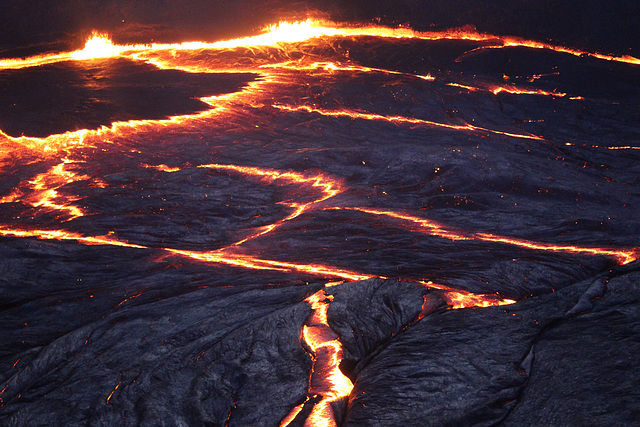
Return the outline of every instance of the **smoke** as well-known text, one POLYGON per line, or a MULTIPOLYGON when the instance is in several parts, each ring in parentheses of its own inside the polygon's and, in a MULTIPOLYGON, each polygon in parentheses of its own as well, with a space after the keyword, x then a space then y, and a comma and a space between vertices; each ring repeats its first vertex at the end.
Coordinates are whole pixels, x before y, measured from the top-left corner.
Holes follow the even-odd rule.
POLYGON ((640 40, 635 36, 640 24, 640 3, 632 0, 569 0, 561 2, 550 0, 315 0, 296 1, 276 0, 242 0, 238 1, 218 0, 59 0, 55 2, 44 0, 5 0, 0 20, 0 56, 21 56, 39 51, 66 50, 80 46, 88 33, 95 29, 109 33, 118 42, 181 41, 198 39, 208 41, 247 35, 270 23, 283 19, 303 18, 312 11, 320 11, 335 20, 368 22, 376 18, 387 24, 407 23, 419 30, 472 25, 480 31, 504 35, 514 35, 610 53, 637 55, 640 50, 640 40))

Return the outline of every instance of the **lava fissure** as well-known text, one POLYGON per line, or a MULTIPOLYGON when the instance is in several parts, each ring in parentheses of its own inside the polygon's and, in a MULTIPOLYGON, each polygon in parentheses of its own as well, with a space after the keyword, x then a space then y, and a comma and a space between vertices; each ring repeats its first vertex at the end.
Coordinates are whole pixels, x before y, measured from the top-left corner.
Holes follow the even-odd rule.
POLYGON ((634 261, 640 256, 640 248, 627 249, 627 250, 616 249, 581 247, 574 245, 568 245, 538 242, 524 239, 512 238, 486 233, 474 233, 451 230, 434 221, 402 213, 371 208, 349 207, 340 207, 335 209, 353 210, 400 220, 406 223, 419 226, 417 227, 410 227, 411 231, 424 233, 435 236, 452 240, 476 240, 507 244, 534 250, 580 254, 599 255, 613 258, 623 265, 634 261))
MULTIPOLYGON (((333 296, 327 294, 324 290, 320 290, 306 299, 312 308, 312 312, 302 329, 302 338, 311 351, 313 365, 310 377, 308 396, 320 395, 322 399, 315 404, 305 423, 305 426, 321 427, 336 427, 336 418, 331 403, 349 395, 353 387, 351 380, 342 373, 339 367, 342 357, 342 345, 337 334, 331 329, 328 323, 327 314, 333 296)), ((286 426, 295 418, 304 404, 294 408, 281 424, 281 426, 286 426)))

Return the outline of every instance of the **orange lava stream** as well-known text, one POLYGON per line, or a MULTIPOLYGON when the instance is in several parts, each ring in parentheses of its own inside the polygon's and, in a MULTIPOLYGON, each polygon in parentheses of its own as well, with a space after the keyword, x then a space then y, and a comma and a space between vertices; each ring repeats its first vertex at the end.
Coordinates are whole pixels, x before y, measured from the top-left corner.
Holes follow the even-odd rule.
POLYGON ((69 232, 64 230, 21 229, 13 229, 4 225, 0 225, 0 236, 11 237, 22 237, 20 238, 34 237, 40 239, 66 241, 75 241, 82 244, 89 245, 106 245, 142 249, 151 249, 148 247, 121 241, 111 235, 99 236, 85 236, 78 233, 69 232))
POLYGON ((120 386, 122 381, 119 381, 111 392, 108 396, 106 400, 106 403, 109 404, 111 399, 114 394, 118 389, 120 386))
MULTIPOLYGON (((584 147, 598 148, 602 148, 610 150, 640 150, 640 146, 609 146, 589 145, 581 145, 584 147)), ((566 146, 573 146, 577 144, 569 143, 565 143, 566 146)))
POLYGON ((636 248, 624 250, 582 247, 573 245, 563 245, 548 243, 544 243, 523 239, 512 238, 500 236, 488 233, 466 233, 458 231, 448 230, 436 222, 431 220, 397 212, 370 208, 350 207, 334 208, 335 209, 352 210, 396 219, 418 226, 409 228, 411 231, 420 232, 427 234, 452 240, 477 240, 508 244, 533 250, 597 255, 610 257, 615 259, 621 264, 627 264, 634 261, 640 257, 640 248, 636 248))
POLYGON ((285 427, 290 425, 290 424, 297 416, 302 410, 304 406, 305 402, 293 408, 289 414, 280 422, 279 427, 285 427))
POLYGON ((469 124, 463 125, 459 125, 437 122, 421 119, 398 116, 386 116, 377 114, 360 112, 352 110, 327 110, 304 105, 294 107, 274 104, 273 107, 281 110, 293 112, 298 112, 317 113, 325 116, 338 117, 349 117, 353 119, 376 120, 402 124, 423 125, 433 127, 440 127, 458 131, 492 133, 516 138, 530 139, 544 141, 544 138, 535 135, 527 134, 520 134, 500 131, 476 126, 469 124))
POLYGON ((352 271, 319 264, 302 264, 265 259, 237 253, 235 253, 227 247, 216 251, 200 252, 166 248, 161 248, 165 251, 204 262, 217 263, 252 269, 302 273, 329 278, 340 278, 346 280, 353 281, 364 280, 376 276, 362 274, 352 271))
POLYGON ((570 245, 560 245, 548 243, 542 243, 524 239, 509 238, 498 236, 488 233, 477 233, 473 235, 481 240, 485 241, 503 243, 517 246, 535 250, 574 253, 580 253, 605 256, 614 258, 622 265, 635 261, 640 255, 640 248, 636 248, 628 250, 618 250, 599 248, 589 248, 570 245))
POLYGON ((264 84, 264 81, 250 82, 245 90, 218 96, 200 98, 200 100, 210 105, 213 108, 199 113, 173 116, 166 119, 152 120, 134 120, 114 122, 109 126, 103 126, 98 129, 92 130, 85 129, 56 134, 41 138, 24 136, 12 137, 0 130, 0 140, 2 144, 0 148, 0 168, 5 158, 9 157, 15 152, 19 152, 26 157, 32 156, 38 159, 52 158, 62 152, 74 150, 96 143, 103 143, 111 138, 122 137, 147 130, 151 131, 158 128, 170 129, 189 125, 205 119, 218 118, 228 111, 230 105, 239 98, 248 96, 256 89, 259 84, 264 84))
POLYGON ((595 52, 589 52, 545 43, 522 39, 515 37, 508 37, 492 36, 479 33, 467 33, 471 37, 467 40, 488 41, 494 40, 498 43, 494 45, 483 46, 473 50, 476 51, 487 49, 498 49, 506 47, 522 47, 534 49, 538 49, 551 50, 560 53, 568 54, 580 57, 591 57, 597 59, 624 63, 633 64, 640 64, 640 59, 629 55, 618 56, 612 55, 608 55, 595 52))
MULTIPOLYGON (((313 311, 303 327, 302 337, 312 352, 313 363, 308 394, 310 396, 321 396, 320 402, 316 403, 306 421, 304 426, 323 427, 333 427, 337 426, 331 403, 341 398, 348 396, 353 388, 353 383, 340 371, 339 366, 342 359, 342 345, 337 334, 331 329, 328 323, 327 314, 330 302, 334 299, 332 295, 327 295, 324 290, 320 290, 306 299, 313 311)), ((296 406, 280 425, 287 426, 302 408, 296 406)))

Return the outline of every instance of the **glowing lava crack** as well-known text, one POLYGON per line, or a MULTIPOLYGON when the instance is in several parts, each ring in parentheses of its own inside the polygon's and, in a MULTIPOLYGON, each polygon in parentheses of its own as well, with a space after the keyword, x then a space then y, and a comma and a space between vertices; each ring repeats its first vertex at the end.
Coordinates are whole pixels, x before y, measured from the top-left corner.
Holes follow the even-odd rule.
MULTIPOLYGON (((329 326, 327 316, 330 303, 333 297, 321 290, 306 299, 313 311, 303 328, 302 335, 305 343, 312 350, 313 366, 309 383, 308 397, 320 396, 320 401, 314 405, 305 425, 320 427, 331 427, 336 426, 335 419, 331 403, 343 397, 347 397, 353 388, 353 384, 340 370, 339 366, 342 359, 342 346, 337 335, 329 326)), ((282 427, 287 426, 296 416, 302 408, 301 406, 293 409, 292 413, 281 423, 282 427)))

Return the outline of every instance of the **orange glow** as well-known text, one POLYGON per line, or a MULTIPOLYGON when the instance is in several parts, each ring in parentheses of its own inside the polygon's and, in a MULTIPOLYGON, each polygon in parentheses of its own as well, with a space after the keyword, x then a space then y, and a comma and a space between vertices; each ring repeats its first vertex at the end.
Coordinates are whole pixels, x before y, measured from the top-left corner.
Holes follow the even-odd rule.
POLYGON ((459 291, 449 291, 444 293, 447 303, 451 305, 453 309, 476 307, 485 307, 506 305, 515 303, 517 300, 505 299, 499 297, 499 296, 491 294, 474 294, 469 292, 459 291))
POLYGON ((298 217, 308 210, 314 205, 318 204, 334 196, 343 191, 340 183, 336 180, 331 179, 322 174, 308 176, 294 172, 280 172, 273 170, 262 168, 231 165, 219 164, 200 165, 201 168, 228 170, 251 176, 257 176, 267 180, 268 183, 277 180, 282 180, 285 182, 305 185, 313 189, 320 189, 321 195, 317 198, 307 203, 286 203, 289 207, 293 208, 293 212, 289 215, 273 224, 263 227, 257 232, 235 243, 234 246, 238 246, 248 241, 256 239, 270 233, 284 223, 298 217))
POLYGON ((121 306, 127 302, 138 297, 142 295, 142 293, 140 293, 135 295, 134 295, 125 299, 119 303, 116 307, 117 308, 121 306))
POLYGON ((509 47, 523 47, 535 49, 545 49, 580 57, 590 57, 603 60, 619 62, 631 64, 640 64, 640 59, 629 55, 618 56, 601 54, 596 52, 588 52, 576 49, 567 48, 539 42, 521 39, 516 37, 498 37, 497 39, 501 41, 501 44, 492 46, 486 46, 478 49, 478 50, 485 49, 509 47))
POLYGON ((159 171, 171 173, 172 172, 176 172, 182 170, 182 168, 176 167, 169 167, 166 165, 163 164, 155 166, 147 165, 142 165, 147 168, 151 168, 155 169, 159 171))
POLYGON ((121 381, 120 380, 108 396, 106 400, 107 404, 109 404, 111 399, 113 395, 117 390, 120 386, 121 385, 121 381))
POLYGON ((339 278, 351 281, 363 280, 376 276, 361 274, 353 271, 317 264, 299 264, 288 262, 269 260, 231 252, 226 248, 216 251, 202 252, 163 248, 165 250, 174 254, 183 256, 204 262, 225 264, 240 267, 252 269, 302 273, 329 278, 339 278))
POLYGON ((640 147, 636 146, 607 146, 609 147, 604 147, 610 150, 625 150, 632 149, 636 150, 640 149, 640 147))
POLYGON ((340 71, 369 73, 374 72, 386 74, 409 76, 434 82, 435 78, 429 74, 425 75, 410 74, 389 70, 362 66, 355 64, 342 64, 334 62, 324 61, 317 61, 309 63, 305 63, 304 59, 287 61, 280 63, 260 65, 259 69, 283 69, 299 71, 314 71, 327 72, 331 73, 336 71, 340 71))
POLYGON ((127 46, 119 46, 112 43, 108 35, 94 31, 89 39, 87 40, 83 49, 75 51, 56 54, 44 54, 22 59, 6 59, 0 60, 0 69, 17 69, 50 64, 64 61, 75 60, 87 60, 120 56, 124 51, 139 50, 143 50, 149 47, 143 45, 127 46))
POLYGON ((113 44, 107 35, 94 32, 83 49, 68 53, 40 55, 23 59, 14 59, 0 60, 0 69, 15 69, 49 64, 69 60, 84 60, 120 56, 132 56, 137 52, 148 51, 169 50, 230 49, 242 47, 276 46, 285 43, 295 43, 319 37, 346 36, 414 37, 416 33, 409 29, 393 29, 382 27, 342 27, 332 22, 309 19, 305 21, 293 22, 282 21, 276 24, 266 27, 260 35, 208 43, 204 42, 190 42, 167 44, 146 44, 119 46, 113 44))
POLYGON ((89 40, 87 40, 85 47, 81 50, 70 53, 71 58, 75 60, 83 60, 105 58, 118 56, 128 47, 118 46, 114 45, 106 34, 102 34, 94 32, 89 40))
POLYGON ((558 97, 562 97, 566 96, 566 93, 558 92, 550 92, 542 90, 536 89, 522 89, 514 87, 500 86, 489 89, 492 93, 496 94, 503 92, 513 94, 536 95, 549 96, 558 97))
MULTIPOLYGON (((295 60, 283 63, 214 68, 198 63, 181 62, 175 53, 179 51, 191 51, 205 49, 232 49, 240 47, 264 47, 269 46, 284 49, 296 49, 286 44, 321 37, 347 37, 370 36, 397 38, 414 38, 428 40, 453 39, 497 43, 493 48, 509 46, 522 46, 539 49, 548 49, 580 56, 590 56, 602 59, 640 64, 638 58, 609 56, 569 49, 531 41, 458 30, 439 32, 420 33, 407 28, 389 28, 377 26, 347 26, 326 21, 310 19, 302 22, 282 22, 265 28, 260 35, 213 43, 197 42, 162 44, 114 45, 105 34, 94 33, 83 49, 68 53, 42 55, 21 59, 0 60, 0 69, 15 69, 71 60, 86 60, 117 56, 150 63, 163 68, 179 69, 191 72, 257 72, 263 75, 264 79, 250 83, 247 89, 237 93, 200 99, 216 108, 201 113, 182 116, 176 116, 163 120, 135 120, 114 123, 110 126, 91 131, 83 130, 54 135, 45 138, 9 137, 0 130, 0 140, 6 140, 0 149, 0 167, 4 159, 12 152, 28 150, 30 155, 49 158, 62 150, 83 144, 84 139, 103 139, 170 125, 187 125, 191 122, 214 117, 229 111, 234 101, 259 103, 259 99, 267 94, 263 92, 266 85, 287 83, 277 79, 278 71, 287 68, 302 70, 313 68, 329 72, 337 70, 356 72, 396 72, 360 66, 352 63, 318 62, 297 67, 295 60), (162 57, 145 57, 146 53, 163 53, 162 57)), ((512 133, 478 127, 470 124, 457 125, 403 117, 385 116, 349 111, 329 111, 315 110, 322 114, 440 127, 462 131, 495 133, 517 138, 543 139, 534 135, 512 133)), ((523 94, 534 93, 561 97, 560 93, 529 90, 509 87, 485 88, 495 92, 505 91, 523 94)), ((414 77, 432 80, 432 75, 414 77)), ((298 107, 309 112, 312 107, 298 107)))
POLYGON ((0 236, 11 237, 19 237, 23 238, 32 237, 48 240, 73 241, 87 245, 105 245, 143 249, 151 249, 143 246, 121 241, 110 235, 102 236, 84 236, 80 234, 61 230, 47 230, 11 229, 5 226, 0 225, 0 236))
POLYGON ((231 49, 241 47, 276 46, 288 43, 295 43, 321 37, 351 37, 368 36, 394 38, 413 38, 423 40, 465 40, 495 43, 475 49, 501 48, 514 46, 536 49, 544 49, 577 56, 587 56, 599 59, 640 65, 640 59, 628 55, 616 56, 594 53, 513 37, 504 37, 457 29, 439 32, 417 32, 407 27, 393 28, 372 25, 360 26, 349 26, 322 20, 308 19, 304 21, 292 22, 282 21, 267 27, 259 35, 210 43, 202 42, 191 42, 168 44, 153 44, 118 46, 113 44, 106 35, 94 32, 82 50, 68 53, 40 55, 23 59, 0 60, 0 69, 24 68, 68 60, 81 60, 119 56, 133 56, 137 52, 175 49, 184 50, 215 49, 231 49))
POLYGON ((386 116, 377 114, 360 112, 353 110, 327 110, 304 105, 296 107, 280 105, 273 105, 273 107, 284 111, 316 113, 326 116, 337 117, 349 117, 353 119, 376 120, 400 124, 422 125, 432 127, 440 127, 458 131, 490 133, 502 135, 515 138, 531 139, 544 141, 544 138, 535 135, 527 134, 521 134, 499 131, 468 124, 464 125, 457 125, 401 116, 386 116))
POLYGON ((571 245, 562 245, 547 243, 543 243, 522 239, 502 237, 487 233, 476 233, 475 236, 479 239, 485 241, 495 242, 508 244, 535 250, 571 253, 578 253, 605 256, 615 258, 621 264, 627 264, 636 260, 640 253, 640 248, 625 250, 619 250, 600 248, 588 248, 571 245))
POLYGON ((374 215, 383 216, 403 221, 409 225, 408 229, 415 232, 424 233, 431 235, 456 241, 463 240, 473 240, 472 234, 459 231, 449 230, 440 224, 434 221, 402 213, 387 210, 383 210, 371 208, 353 207, 336 207, 337 210, 350 210, 362 212, 374 215))
POLYGON ((362 274, 348 270, 317 264, 300 264, 263 259, 240 254, 229 253, 224 249, 216 251, 204 252, 189 251, 167 248, 154 248, 121 241, 110 235, 102 236, 84 236, 80 234, 61 230, 41 230, 13 229, 0 225, 0 236, 25 238, 31 237, 48 240, 73 241, 87 245, 106 245, 142 249, 151 249, 160 250, 204 262, 224 264, 251 269, 302 273, 329 278, 339 278, 351 281, 365 280, 376 276, 362 274))
MULTIPOLYGON (((589 145, 579 145, 583 147, 598 148, 602 148, 610 150, 623 150, 636 149, 636 150, 640 149, 640 146, 609 146, 589 145)), ((565 143, 566 146, 573 146, 577 144, 569 143, 565 143)))

